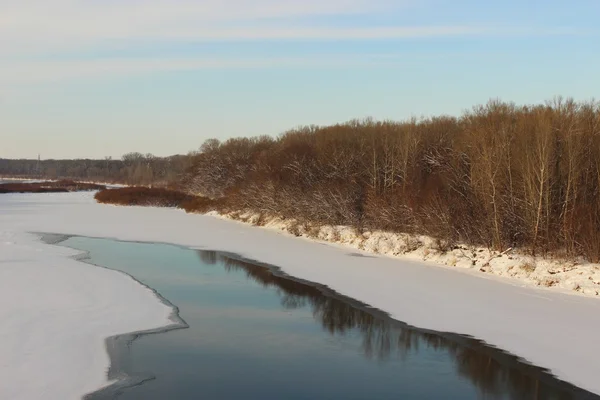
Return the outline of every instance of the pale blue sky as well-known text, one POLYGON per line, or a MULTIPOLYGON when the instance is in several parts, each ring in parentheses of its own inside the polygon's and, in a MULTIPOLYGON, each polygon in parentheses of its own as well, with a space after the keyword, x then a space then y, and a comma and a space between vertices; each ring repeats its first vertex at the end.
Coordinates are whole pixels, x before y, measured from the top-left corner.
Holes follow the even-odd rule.
POLYGON ((40 152, 43 158, 118 157, 129 151, 167 155, 195 150, 206 138, 276 134, 298 125, 336 123, 355 118, 399 119, 440 114, 455 114, 494 97, 521 103, 539 103, 560 95, 586 101, 600 94, 600 0, 495 1, 469 0, 130 0, 0 0, 0 158, 34 157, 40 152))

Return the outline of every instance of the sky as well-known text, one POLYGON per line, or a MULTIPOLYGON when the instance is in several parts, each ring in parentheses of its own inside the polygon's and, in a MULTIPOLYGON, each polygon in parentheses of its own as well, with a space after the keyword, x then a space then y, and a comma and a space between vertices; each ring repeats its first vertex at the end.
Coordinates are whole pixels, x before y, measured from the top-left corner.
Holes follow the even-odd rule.
POLYGON ((197 150, 205 139, 278 134, 301 125, 330 124, 366 117, 390 120, 445 114, 456 115, 494 98, 523 104, 542 103, 558 95, 585 101, 600 95, 600 1, 594 0, 153 0, 0 0, 0 158, 102 158, 134 151, 164 156, 197 150))

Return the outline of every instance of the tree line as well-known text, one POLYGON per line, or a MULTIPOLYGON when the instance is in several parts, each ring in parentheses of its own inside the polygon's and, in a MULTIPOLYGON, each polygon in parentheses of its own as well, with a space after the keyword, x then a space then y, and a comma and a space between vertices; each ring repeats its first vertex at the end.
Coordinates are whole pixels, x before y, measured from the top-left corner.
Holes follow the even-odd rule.
POLYGON ((142 185, 168 185, 176 182, 180 179, 181 175, 189 166, 190 157, 186 155, 178 155, 167 157, 157 157, 151 154, 134 153, 126 153, 121 159, 113 159, 107 156, 105 159, 47 160, 19 159, 20 160, 0 159, 0 176, 53 179, 71 179, 142 185))
POLYGON ((580 102, 558 98, 545 104, 520 106, 498 101, 475 107, 458 117, 445 116, 407 120, 403 122, 363 120, 328 126, 308 126, 291 130, 277 137, 234 138, 223 142, 210 138, 193 156, 180 184, 187 192, 216 199, 231 209, 244 209, 311 223, 354 226, 358 231, 378 229, 434 236, 443 250, 464 243, 500 250, 517 247, 535 254, 559 253, 570 256, 582 255, 595 262, 600 261, 600 107, 598 102, 580 102))

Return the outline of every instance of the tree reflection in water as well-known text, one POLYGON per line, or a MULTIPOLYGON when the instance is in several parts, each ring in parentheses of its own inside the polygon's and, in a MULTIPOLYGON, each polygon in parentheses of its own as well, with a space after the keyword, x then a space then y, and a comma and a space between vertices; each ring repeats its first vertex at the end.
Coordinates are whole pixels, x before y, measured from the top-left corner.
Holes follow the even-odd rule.
POLYGON ((343 335, 353 332, 359 332, 362 340, 362 353, 368 358, 384 362, 394 358, 408 362, 407 358, 412 354, 416 354, 423 347, 446 353, 455 361, 458 373, 472 382, 479 390, 484 398, 539 399, 598 399, 599 397, 556 379, 544 369, 527 364, 515 356, 489 346, 478 340, 455 334, 433 332, 415 328, 390 318, 387 314, 340 295, 325 287, 296 279, 285 275, 276 268, 238 259, 233 256, 211 251, 198 251, 199 258, 207 265, 222 265, 228 271, 244 271, 249 278, 265 287, 275 289, 280 297, 282 307, 289 309, 310 307, 314 317, 330 335, 343 335))

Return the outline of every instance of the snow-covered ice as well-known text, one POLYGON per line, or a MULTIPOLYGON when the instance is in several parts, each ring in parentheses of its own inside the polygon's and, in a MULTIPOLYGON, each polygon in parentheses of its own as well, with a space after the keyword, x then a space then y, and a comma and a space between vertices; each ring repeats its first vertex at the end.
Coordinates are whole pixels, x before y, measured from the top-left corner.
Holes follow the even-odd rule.
POLYGON ((77 399, 108 384, 106 375, 109 359, 105 347, 105 339, 113 335, 161 327, 170 324, 171 308, 160 302, 153 292, 124 274, 78 262, 69 257, 78 253, 70 249, 43 244, 33 235, 24 233, 20 226, 20 215, 25 215, 34 204, 22 204, 1 196, 0 201, 0 305, 0 371, 2 378, 0 384, 0 399, 14 400, 55 399, 77 399))
POLYGON ((270 230, 208 216, 186 214, 180 210, 136 207, 119 207, 95 204, 92 193, 69 193, 65 194, 15 194, 0 196, 1 283, 8 293, 25 293, 49 299, 50 303, 32 300, 23 294, 16 295, 24 303, 5 297, 0 317, 5 321, 0 331, 12 344, 0 343, 1 352, 10 354, 12 366, 2 357, 2 374, 23 382, 32 376, 41 377, 44 386, 58 381, 67 394, 82 393, 102 384, 102 370, 107 364, 102 338, 118 332, 140 329, 126 326, 141 325, 164 318, 166 311, 148 299, 149 293, 116 273, 80 264, 65 258, 69 251, 57 250, 35 242, 22 232, 49 232, 140 241, 166 242, 191 247, 234 252, 244 257, 279 266, 290 275, 324 284, 341 293, 388 312, 395 318, 422 328, 470 335, 517 355, 537 365, 548 368, 560 378, 600 394, 600 342, 596 339, 600 328, 600 300, 518 284, 512 280, 462 269, 441 268, 421 261, 368 255, 357 250, 299 239, 270 230), (110 312, 121 300, 114 303, 115 287, 101 289, 103 280, 92 278, 92 274, 107 274, 106 281, 132 287, 119 289, 119 296, 135 296, 139 300, 123 308, 118 318, 110 312), (92 319, 87 312, 77 313, 83 305, 98 315, 92 319), (38 342, 22 332, 39 332, 38 342), (103 368, 87 368, 90 358, 103 368), (86 281, 94 285, 85 291, 78 286, 86 281), (60 356, 67 353, 73 359, 63 363, 60 356), (24 246, 18 251, 6 252, 12 246, 24 246), (21 270, 20 265, 30 265, 31 270, 21 270), (140 309, 151 314, 140 317, 140 309), (75 336, 82 344, 74 347, 75 336), (64 331, 71 339, 58 335, 64 331), (82 328, 72 329, 71 323, 82 328), (44 375, 49 368, 52 375, 44 375))

